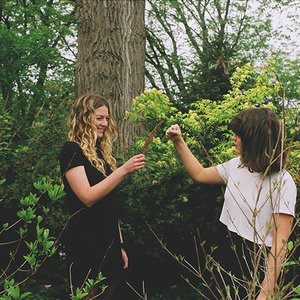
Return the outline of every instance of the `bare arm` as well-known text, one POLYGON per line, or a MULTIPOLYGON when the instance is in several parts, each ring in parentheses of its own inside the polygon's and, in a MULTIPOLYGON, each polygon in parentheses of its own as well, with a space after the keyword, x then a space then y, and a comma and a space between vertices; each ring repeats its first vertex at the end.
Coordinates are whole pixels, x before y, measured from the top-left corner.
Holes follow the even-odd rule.
POLYGON ((123 179, 127 174, 134 172, 144 167, 145 163, 145 159, 144 155, 140 154, 132 157, 125 163, 100 182, 93 186, 90 186, 84 167, 82 166, 75 167, 67 171, 65 175, 68 182, 73 191, 85 206, 89 207, 93 205, 99 201, 114 189, 123 179))
MULTIPOLYGON (((123 267, 124 269, 128 268, 128 257, 125 249, 122 246, 121 250, 121 254, 123 262, 123 267)), ((121 245, 123 242, 123 238, 120 226, 120 222, 118 222, 118 226, 119 230, 120 239, 121 245)))
POLYGON ((275 214, 274 222, 275 221, 273 233, 273 241, 271 249, 268 257, 266 269, 265 277, 261 286, 261 290, 257 300, 263 300, 267 299, 273 295, 275 286, 283 264, 285 260, 287 251, 287 242, 291 232, 293 220, 293 216, 285 214, 275 214))
POLYGON ((177 124, 172 126, 167 130, 166 134, 173 142, 178 153, 184 166, 191 178, 195 181, 200 183, 213 184, 224 184, 224 182, 214 167, 210 167, 206 168, 201 165, 201 164, 192 153, 183 139, 181 133, 179 126, 177 124))

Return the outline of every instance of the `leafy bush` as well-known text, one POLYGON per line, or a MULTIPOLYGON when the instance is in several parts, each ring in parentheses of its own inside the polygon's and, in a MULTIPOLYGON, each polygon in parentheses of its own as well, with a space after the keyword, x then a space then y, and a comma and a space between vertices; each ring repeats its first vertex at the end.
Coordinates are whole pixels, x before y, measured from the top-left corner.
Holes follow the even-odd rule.
MULTIPOLYGON (((223 191, 220 187, 195 184, 188 177, 177 157, 172 143, 164 135, 165 130, 172 124, 178 123, 182 130, 184 138, 195 156, 206 166, 218 164, 233 157, 235 152, 230 138, 231 134, 227 127, 230 120, 241 110, 255 106, 266 106, 276 111, 286 125, 286 141, 290 150, 290 171, 295 181, 299 184, 300 155, 299 142, 299 128, 298 124, 299 106, 286 105, 282 111, 285 94, 283 84, 279 81, 277 72, 273 65, 269 64, 265 66, 255 67, 248 65, 238 69, 231 79, 232 90, 226 95, 222 101, 212 101, 208 99, 202 99, 192 104, 186 112, 178 111, 161 91, 154 90, 148 91, 134 99, 132 109, 127 115, 132 121, 141 122, 145 130, 144 136, 140 136, 131 150, 134 154, 141 152, 147 135, 157 123, 164 119, 164 127, 158 131, 146 154, 147 163, 144 169, 132 175, 124 185, 122 191, 126 203, 122 207, 123 220, 127 223, 123 226, 128 231, 125 235, 136 249, 143 249, 147 255, 155 257, 167 265, 168 259, 162 253, 160 246, 166 244, 173 253, 183 255, 188 261, 196 263, 194 244, 194 237, 200 232, 201 238, 208 248, 212 245, 222 243, 224 237, 217 236, 221 225, 218 220, 223 200, 223 191), (162 244, 158 243, 149 230, 149 226, 161 240, 162 244)), ((153 271, 153 278, 156 272, 150 266, 145 266, 145 273, 153 271)), ((299 224, 299 209, 297 206, 297 217, 296 224, 299 224)), ((295 245, 299 237, 294 233, 295 245)), ((299 265, 299 259, 296 255, 296 263, 299 265)), ((140 250, 131 250, 137 254, 140 250)), ((295 233, 300 226, 296 225, 295 233)), ((294 249, 296 254, 298 250, 294 249)))
POLYGON ((4 247, 6 252, 1 255, 1 262, 0 289, 0 299, 23 299, 28 298, 31 292, 21 292, 21 288, 25 285, 28 280, 36 274, 38 270, 42 268, 48 258, 52 258, 57 251, 59 244, 59 238, 51 234, 47 222, 48 216, 54 214, 58 202, 65 194, 61 185, 52 185, 44 180, 35 183, 36 193, 31 193, 20 200, 20 207, 16 213, 16 217, 14 221, 3 223, 0 233, 1 239, 1 248, 4 247))

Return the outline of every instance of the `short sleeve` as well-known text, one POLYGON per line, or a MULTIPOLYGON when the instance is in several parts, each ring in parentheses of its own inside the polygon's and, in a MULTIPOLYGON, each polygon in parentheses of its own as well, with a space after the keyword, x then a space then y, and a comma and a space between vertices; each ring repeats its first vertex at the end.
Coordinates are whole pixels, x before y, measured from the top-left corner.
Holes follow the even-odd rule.
POLYGON ((274 208, 275 213, 282 213, 295 216, 295 210, 297 195, 297 189, 295 184, 291 176, 288 172, 285 172, 283 176, 281 176, 272 182, 275 187, 275 191, 274 192, 275 200, 273 196, 273 202, 275 205, 275 210, 274 208))
POLYGON ((217 172, 227 185, 229 175, 229 171, 230 161, 227 161, 227 162, 220 164, 216 166, 215 167, 217 172))
POLYGON ((63 175, 69 170, 75 167, 79 166, 84 165, 85 157, 80 147, 77 143, 69 141, 64 144, 59 157, 60 163, 61 174, 63 175))

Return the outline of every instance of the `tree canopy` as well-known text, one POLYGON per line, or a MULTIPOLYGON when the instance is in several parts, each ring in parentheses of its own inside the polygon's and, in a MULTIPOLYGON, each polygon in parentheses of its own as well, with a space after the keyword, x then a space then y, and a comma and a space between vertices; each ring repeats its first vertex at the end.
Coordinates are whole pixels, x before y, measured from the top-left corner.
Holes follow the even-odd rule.
MULTIPOLYGON (((172 144, 166 138, 164 133, 169 124, 177 123, 182 127, 187 143, 204 165, 216 164, 232 157, 234 153, 227 125, 232 116, 242 109, 252 106, 267 106, 274 110, 285 124, 286 137, 289 153, 289 169, 299 189, 300 150, 299 113, 300 81, 299 50, 291 39, 299 34, 299 1, 246 0, 148 0, 146 4, 145 59, 146 90, 132 100, 127 113, 121 117, 132 125, 145 129, 134 136, 125 157, 142 151, 148 134, 157 124, 161 125, 147 151, 147 166, 142 171, 127 178, 119 189, 122 225, 132 266, 129 278, 140 294, 146 299, 146 290, 140 292, 143 280, 155 299, 201 299, 199 292, 203 287, 199 274, 192 269, 199 263, 206 267, 206 262, 195 258, 195 244, 209 249, 225 237, 218 236, 219 226, 218 218, 223 199, 221 188, 197 185, 189 179, 177 158, 172 144), (274 27, 274 18, 287 15, 288 27, 283 30, 284 24, 274 27)), ((60 235, 68 221, 57 156, 66 137, 66 119, 75 96, 75 64, 77 57, 77 29, 74 0, 25 0, 21 1, 3 0, 0 4, 0 193, 0 268, 0 300, 31 299, 62 299, 64 293, 68 293, 63 246, 60 242, 60 235)), ((299 270, 299 204, 293 234, 288 244, 290 252, 284 271, 299 270)), ((300 292, 296 280, 291 280, 288 286, 280 285, 282 293, 289 287, 296 299, 300 292)), ((88 287, 73 294, 73 299, 82 299, 88 287)), ((101 41, 112 38, 109 27, 101 41)), ((130 22, 125 22, 127 35, 131 33, 130 22)), ((110 77, 109 87, 114 87, 114 77, 110 77)), ((90 286, 102 282, 99 276, 90 286)), ((130 61, 119 57, 118 64, 130 61)), ((112 25, 116 10, 110 14, 112 25)), ((101 56, 106 57, 103 47, 101 56)), ((110 8, 115 7, 112 0, 110 8)))
MULTIPOLYGON (((279 8, 283 10, 288 8, 291 3, 276 2, 267 0, 261 1, 208 1, 198 1, 164 0, 155 1, 149 0, 148 4, 147 17, 147 31, 146 74, 149 86, 163 89, 171 100, 183 104, 204 98, 219 99, 228 92, 231 87, 229 79, 236 68, 246 63, 259 63, 274 55, 273 36, 275 32, 279 37, 279 28, 273 29, 273 15, 278 12, 279 8)), ((295 25, 296 18, 293 19, 295 25)))

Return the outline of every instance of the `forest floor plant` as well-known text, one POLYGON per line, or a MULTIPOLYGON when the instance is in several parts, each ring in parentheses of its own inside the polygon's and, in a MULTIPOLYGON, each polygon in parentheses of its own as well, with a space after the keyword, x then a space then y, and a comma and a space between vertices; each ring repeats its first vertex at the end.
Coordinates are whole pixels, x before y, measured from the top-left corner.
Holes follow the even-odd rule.
MULTIPOLYGON (((60 232, 57 237, 52 236, 47 226, 47 218, 48 214, 53 213, 53 208, 65 195, 63 185, 51 184, 45 178, 33 184, 38 193, 32 193, 20 200, 20 207, 16 214, 16 220, 10 224, 4 223, 0 232, 1 241, 0 246, 5 248, 6 256, 1 258, 0 289, 0 300, 17 300, 28 299, 33 296, 31 291, 22 291, 28 281, 36 275, 48 259, 54 255, 58 250, 61 237, 67 225, 69 220, 66 220, 65 225, 60 232), (3 239, 11 239, 5 241, 3 239)), ((105 278, 100 271, 96 279, 86 278, 84 285, 80 288, 78 288, 74 291, 71 287, 70 296, 70 300, 77 300, 84 299, 92 289, 99 286, 99 292, 90 299, 94 299, 103 293, 107 286, 103 284, 105 278)), ((4 184, 6 180, 2 179, 0 184, 4 184)))

